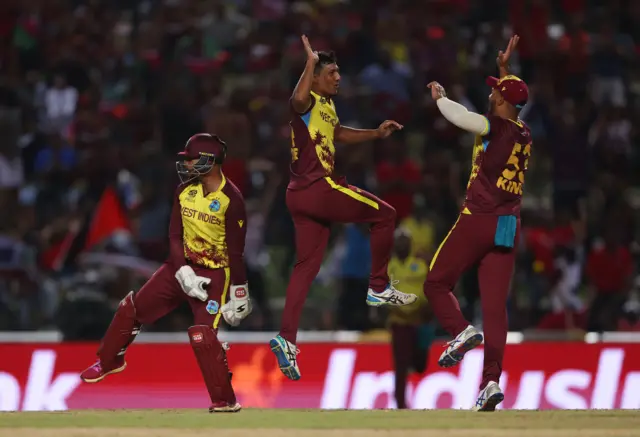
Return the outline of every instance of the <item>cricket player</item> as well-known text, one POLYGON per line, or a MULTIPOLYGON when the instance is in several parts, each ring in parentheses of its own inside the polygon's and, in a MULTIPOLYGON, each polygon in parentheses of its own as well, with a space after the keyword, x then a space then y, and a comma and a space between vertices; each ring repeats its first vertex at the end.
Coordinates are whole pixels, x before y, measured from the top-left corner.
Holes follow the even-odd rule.
POLYGON ((396 230, 394 252, 389 265, 389 274, 393 281, 399 280, 404 284, 403 289, 407 292, 417 296, 417 300, 410 305, 399 307, 390 307, 387 324, 391 334, 391 338, 395 372, 395 398, 398 409, 408 408, 405 398, 407 378, 412 371, 423 373, 426 369, 429 349, 435 333, 434 326, 430 323, 431 317, 427 301, 422 289, 428 272, 428 265, 423 259, 412 255, 412 234, 406 229, 401 227, 396 230))
POLYGON ((222 316, 229 325, 236 326, 251 313, 252 307, 249 297, 244 260, 244 250, 246 230, 246 217, 244 200, 236 186, 223 175, 221 167, 226 155, 227 146, 218 136, 202 133, 189 138, 176 163, 177 171, 182 182, 176 192, 169 228, 170 252, 169 258, 137 293, 130 292, 121 302, 97 352, 98 361, 81 374, 81 379, 88 383, 97 383, 108 375, 121 372, 126 369, 125 353, 143 324, 152 323, 173 310, 186 299, 194 314, 194 325, 188 329, 188 335, 212 402, 209 412, 235 412, 241 409, 231 384, 231 378, 226 359, 226 350, 216 336, 222 316))
POLYGON ((297 380, 301 377, 296 357, 298 350, 295 345, 300 316, 311 284, 319 271, 333 222, 350 223, 369 223, 371 236, 372 270, 366 303, 372 306, 393 305, 408 305, 416 300, 416 296, 400 292, 390 283, 387 270, 392 248, 396 214, 394 208, 366 191, 347 184, 345 178, 334 178, 335 142, 353 144, 386 137, 403 126, 394 121, 387 120, 376 129, 355 129, 340 125, 333 99, 338 91, 340 80, 339 71, 334 53, 314 52, 304 34, 302 40, 307 56, 306 66, 290 100, 292 119, 290 123, 292 131, 290 177, 286 197, 287 205, 294 221, 297 258, 286 293, 286 301, 279 335, 270 341, 270 347, 275 354, 281 371, 290 379, 297 380))
POLYGON ((499 385, 508 326, 506 304, 513 271, 520 228, 520 210, 526 173, 532 149, 532 140, 529 128, 518 116, 528 99, 528 89, 522 79, 508 73, 508 61, 518 42, 518 36, 513 36, 505 52, 500 51, 497 60, 501 78, 488 77, 487 84, 493 89, 489 97, 490 111, 486 116, 470 112, 463 106, 448 99, 443 87, 435 81, 428 85, 442 115, 455 125, 476 135, 473 153, 472 169, 462 210, 456 222, 438 249, 431 263, 430 271, 424 286, 424 292, 441 326, 454 337, 439 359, 439 365, 443 367, 455 366, 466 353, 483 342, 483 334, 466 321, 452 290, 463 272, 477 263, 482 308, 485 348, 483 374, 479 395, 474 410, 491 411, 505 398, 499 385))

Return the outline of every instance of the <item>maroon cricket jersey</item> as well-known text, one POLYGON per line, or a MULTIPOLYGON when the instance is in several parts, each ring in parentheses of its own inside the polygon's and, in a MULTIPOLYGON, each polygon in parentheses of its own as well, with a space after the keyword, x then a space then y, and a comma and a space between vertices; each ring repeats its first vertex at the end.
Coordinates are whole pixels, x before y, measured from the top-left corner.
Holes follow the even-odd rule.
POLYGON ((487 117, 489 124, 489 132, 485 135, 476 137, 473 149, 472 168, 463 208, 463 212, 472 214, 477 213, 519 216, 526 172, 531 152, 532 143, 530 129, 521 120, 515 121, 505 119, 492 115, 487 117))
POLYGON ((335 129, 339 122, 334 104, 332 100, 311 92, 312 101, 310 109, 305 114, 298 114, 291 106, 292 118, 290 122, 292 139, 291 144, 291 157, 289 190, 303 189, 320 179, 332 176, 334 170, 335 156, 334 135, 335 129))

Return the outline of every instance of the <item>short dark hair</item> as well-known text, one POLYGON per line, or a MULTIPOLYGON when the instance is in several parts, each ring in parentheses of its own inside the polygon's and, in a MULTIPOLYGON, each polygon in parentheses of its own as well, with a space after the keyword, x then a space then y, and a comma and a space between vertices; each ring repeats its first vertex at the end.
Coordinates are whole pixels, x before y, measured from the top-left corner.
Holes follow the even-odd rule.
POLYGON ((328 51, 319 51, 318 54, 319 60, 316 65, 314 70, 314 74, 319 74, 324 66, 337 63, 337 58, 335 52, 331 51, 327 52, 328 51))

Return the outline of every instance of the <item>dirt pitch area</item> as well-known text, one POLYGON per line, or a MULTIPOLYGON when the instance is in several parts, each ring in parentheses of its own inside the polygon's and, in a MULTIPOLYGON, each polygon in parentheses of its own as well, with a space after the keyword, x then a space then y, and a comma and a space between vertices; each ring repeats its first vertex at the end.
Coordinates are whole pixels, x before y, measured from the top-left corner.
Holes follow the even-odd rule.
POLYGON ((415 411, 382 410, 370 411, 267 410, 247 409, 235 415, 212 414, 199 410, 132 410, 23 413, 0 413, 0 437, 254 437, 489 437, 640 437, 640 414, 637 410, 615 411, 501 411, 494 413, 477 413, 447 410, 415 411))

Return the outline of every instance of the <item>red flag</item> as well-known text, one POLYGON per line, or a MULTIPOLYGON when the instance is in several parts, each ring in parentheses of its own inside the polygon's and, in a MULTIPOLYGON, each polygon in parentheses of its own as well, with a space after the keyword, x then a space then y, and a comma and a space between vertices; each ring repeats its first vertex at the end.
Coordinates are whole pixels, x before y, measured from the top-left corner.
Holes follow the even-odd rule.
POLYGON ((65 263, 67 256, 75 238, 78 234, 78 229, 72 228, 67 233, 62 240, 48 248, 40 257, 40 261, 43 267, 50 270, 59 271, 65 263))
POLYGON ((121 203, 114 189, 107 186, 94 212, 85 241, 84 248, 86 250, 97 244, 98 244, 118 231, 131 231, 130 224, 125 209, 121 203))

